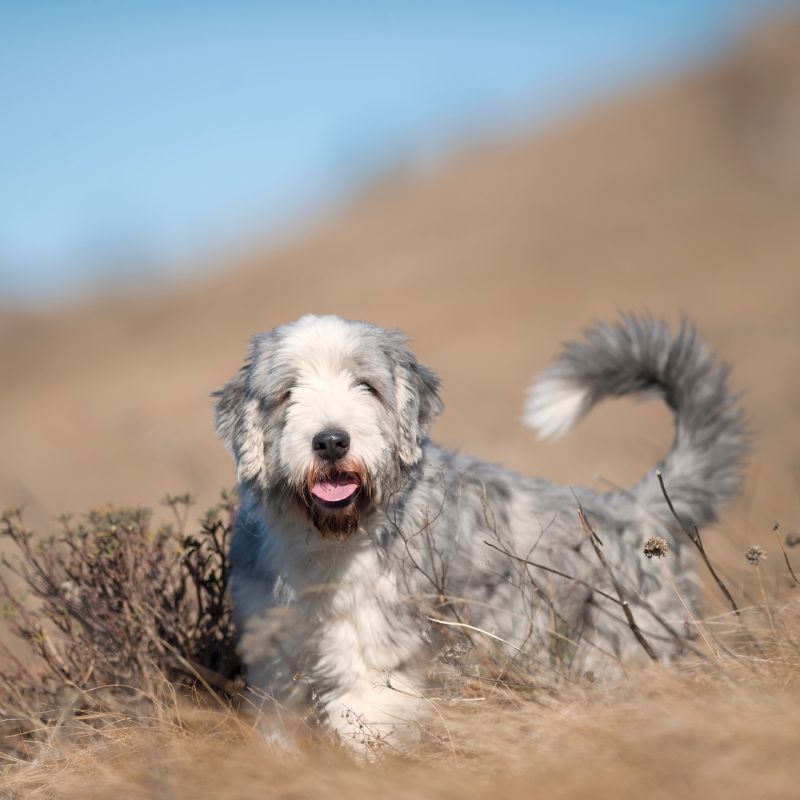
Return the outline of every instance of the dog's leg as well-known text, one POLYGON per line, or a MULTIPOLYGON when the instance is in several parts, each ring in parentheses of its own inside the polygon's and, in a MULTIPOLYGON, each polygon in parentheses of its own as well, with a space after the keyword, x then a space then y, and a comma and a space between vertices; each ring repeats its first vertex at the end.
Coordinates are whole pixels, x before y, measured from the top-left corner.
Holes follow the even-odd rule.
POLYGON ((384 673, 365 669, 364 674, 345 692, 329 699, 325 705, 328 722, 347 748, 369 756, 392 750, 401 745, 406 745, 417 737, 419 731, 418 722, 426 711, 427 702, 419 688, 421 684, 418 676, 406 672, 384 673))

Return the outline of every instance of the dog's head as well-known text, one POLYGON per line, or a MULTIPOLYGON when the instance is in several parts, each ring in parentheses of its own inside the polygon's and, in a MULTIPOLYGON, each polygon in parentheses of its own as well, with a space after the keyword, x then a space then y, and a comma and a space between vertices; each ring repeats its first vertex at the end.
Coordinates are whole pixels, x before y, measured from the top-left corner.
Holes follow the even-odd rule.
POLYGON ((286 498, 305 513, 320 532, 344 539, 357 528, 359 517, 371 504, 383 503, 402 484, 410 468, 420 460, 423 442, 433 420, 442 408, 437 377, 427 368, 417 363, 401 333, 335 317, 306 316, 295 322, 253 337, 245 366, 216 395, 216 429, 237 462, 239 480, 267 496, 286 498))

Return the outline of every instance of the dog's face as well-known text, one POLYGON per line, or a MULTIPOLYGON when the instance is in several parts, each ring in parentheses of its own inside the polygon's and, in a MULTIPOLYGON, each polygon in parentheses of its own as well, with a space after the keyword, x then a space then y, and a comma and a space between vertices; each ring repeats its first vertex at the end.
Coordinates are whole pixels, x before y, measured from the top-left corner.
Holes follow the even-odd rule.
POLYGON ((320 532, 344 539, 357 528, 359 517, 371 504, 384 502, 401 484, 410 468, 421 458, 421 446, 434 417, 442 408, 437 377, 413 358, 403 334, 335 317, 307 317, 253 338, 247 363, 217 396, 216 429, 237 462, 239 479, 276 501, 285 499, 305 513, 320 532))

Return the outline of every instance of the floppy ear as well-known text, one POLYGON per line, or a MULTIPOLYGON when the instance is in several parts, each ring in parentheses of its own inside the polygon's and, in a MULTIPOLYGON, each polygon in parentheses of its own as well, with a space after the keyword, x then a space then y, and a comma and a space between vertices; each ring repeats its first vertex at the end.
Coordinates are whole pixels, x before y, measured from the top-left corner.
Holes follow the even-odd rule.
POLYGON ((259 359, 262 343, 255 337, 252 342, 247 362, 231 380, 219 391, 212 395, 218 399, 215 408, 215 424, 217 433, 222 439, 226 448, 233 456, 237 464, 238 481, 256 481, 263 477, 266 467, 265 456, 264 423, 262 417, 260 397, 250 387, 250 377, 253 366, 259 359))
POLYGON ((404 465, 411 466, 420 459, 422 452, 422 443, 427 436, 433 421, 444 407, 440 395, 440 381, 433 371, 418 362, 408 348, 404 338, 398 335, 394 349, 395 367, 396 397, 399 425, 399 456, 404 465))

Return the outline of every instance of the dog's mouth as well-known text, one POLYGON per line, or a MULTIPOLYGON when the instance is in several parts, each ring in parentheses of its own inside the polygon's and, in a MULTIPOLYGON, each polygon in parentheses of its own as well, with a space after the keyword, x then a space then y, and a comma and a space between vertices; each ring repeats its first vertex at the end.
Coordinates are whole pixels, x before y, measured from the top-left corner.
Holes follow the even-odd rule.
POLYGON ((332 535, 341 543, 357 530, 360 516, 370 495, 370 487, 367 473, 361 461, 348 457, 335 463, 315 461, 307 476, 307 481, 302 493, 302 498, 309 512, 312 523, 323 537, 332 535))
POLYGON ((360 478, 355 473, 343 472, 335 472, 316 478, 310 488, 310 492, 315 502, 324 508, 333 509, 343 508, 354 502, 362 486, 360 478))

